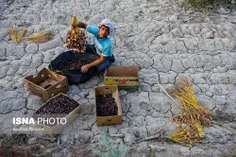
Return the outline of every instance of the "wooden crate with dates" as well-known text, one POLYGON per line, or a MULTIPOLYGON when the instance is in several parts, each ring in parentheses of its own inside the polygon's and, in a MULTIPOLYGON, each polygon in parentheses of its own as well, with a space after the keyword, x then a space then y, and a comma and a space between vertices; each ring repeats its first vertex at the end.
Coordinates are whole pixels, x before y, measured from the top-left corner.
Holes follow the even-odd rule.
POLYGON ((117 85, 108 85, 104 86, 100 86, 95 88, 95 94, 96 112, 96 118, 97 126, 111 125, 120 124, 122 123, 122 108, 120 102, 118 90, 117 85))
POLYGON ((55 137, 61 133, 66 126, 76 119, 79 114, 81 106, 81 104, 77 101, 76 101, 67 95, 63 93, 60 93, 55 96, 51 98, 42 105, 32 116, 37 124, 43 128, 45 134, 49 135, 51 137, 55 137))

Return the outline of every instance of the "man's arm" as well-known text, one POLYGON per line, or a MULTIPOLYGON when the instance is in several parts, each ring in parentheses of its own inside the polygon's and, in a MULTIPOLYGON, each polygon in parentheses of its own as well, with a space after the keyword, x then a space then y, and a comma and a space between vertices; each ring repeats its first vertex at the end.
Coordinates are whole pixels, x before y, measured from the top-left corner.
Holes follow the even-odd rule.
POLYGON ((81 72, 86 73, 84 72, 88 72, 86 71, 90 68, 98 65, 105 61, 106 57, 102 55, 100 55, 100 58, 96 60, 91 63, 85 65, 81 67, 81 72))

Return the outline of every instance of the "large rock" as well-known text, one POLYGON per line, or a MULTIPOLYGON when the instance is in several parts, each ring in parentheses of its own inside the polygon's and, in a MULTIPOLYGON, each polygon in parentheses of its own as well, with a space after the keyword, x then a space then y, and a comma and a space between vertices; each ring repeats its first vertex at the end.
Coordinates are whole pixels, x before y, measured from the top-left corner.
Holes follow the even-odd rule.
POLYGON ((7 45, 6 50, 6 54, 7 56, 11 56, 16 59, 20 59, 21 57, 25 55, 24 45, 22 44, 18 44, 20 45, 13 46, 7 45))
POLYGON ((187 69, 184 68, 182 63, 181 60, 175 59, 173 59, 173 63, 171 69, 176 72, 183 72, 187 69))
POLYGON ((8 98, 7 98, 1 101, 0 106, 0 113, 3 114, 9 113, 13 111, 17 111, 25 107, 26 105, 26 98, 21 97, 17 98, 13 97, 15 98, 10 97, 8 98))
POLYGON ((187 49, 197 49, 198 41, 200 41, 196 38, 193 38, 189 39, 185 39, 183 40, 187 49))
POLYGON ((201 50, 204 51, 214 51, 215 49, 215 47, 214 40, 210 39, 206 39, 204 40, 200 40, 198 43, 198 47, 201 52, 201 50))
POLYGON ((170 70, 173 62, 173 58, 170 56, 157 55, 153 57, 154 61, 153 67, 159 71, 166 72, 170 70))
POLYGON ((134 144, 135 142, 136 144, 136 139, 134 135, 132 134, 126 134, 124 138, 124 140, 125 144, 130 145, 134 144))
POLYGON ((149 95, 150 101, 152 106, 155 110, 160 111, 164 113, 166 113, 169 109, 170 111, 171 100, 164 95, 165 94, 159 93, 149 93, 149 95))
POLYGON ((150 73, 148 74, 143 74, 143 82, 150 84, 151 86, 157 83, 158 83, 159 77, 158 73, 150 73))
POLYGON ((213 103, 216 103, 212 100, 213 99, 204 95, 197 95, 197 98, 196 96, 199 105, 203 106, 211 110, 213 110, 215 108, 215 104, 213 103))
MULTIPOLYGON (((38 110, 44 102, 41 97, 37 95, 31 94, 28 98, 27 104, 27 108, 33 110, 38 110)), ((26 91, 29 92, 31 91, 26 91)))
POLYGON ((5 99, 13 97, 17 97, 18 94, 20 94, 15 91, 3 91, 1 92, 0 93, 0 101, 1 101, 5 99))
POLYGON ((36 67, 40 66, 43 62, 43 58, 44 58, 42 54, 40 53, 37 54, 33 56, 35 57, 32 57, 32 59, 31 66, 36 68, 36 67))
POLYGON ((48 50, 50 51, 43 52, 44 58, 43 62, 46 63, 50 63, 54 57, 55 55, 54 56, 55 50, 48 50))
POLYGON ((160 77, 160 83, 162 84, 166 84, 170 83, 174 84, 176 80, 177 74, 174 72, 171 71, 167 73, 163 73, 161 72, 159 73, 160 77))
POLYGON ((209 79, 210 80, 212 84, 235 84, 236 82, 236 75, 235 73, 231 73, 230 72, 226 73, 213 73, 209 79))
POLYGON ((33 43, 34 44, 31 44, 27 45, 26 50, 27 53, 30 53, 35 54, 38 50, 38 45, 33 43))
POLYGON ((60 39, 62 38, 57 38, 55 39, 54 39, 45 43, 44 43, 40 45, 39 44, 39 49, 40 51, 44 51, 49 49, 56 48, 58 46, 60 46, 64 44, 62 40, 60 39))
POLYGON ((32 55, 31 54, 29 55, 30 54, 27 55, 23 57, 22 57, 21 61, 21 65, 25 66, 29 66, 31 64, 32 60, 32 55))
POLYGON ((201 57, 202 56, 196 55, 190 55, 192 56, 187 57, 189 58, 183 59, 182 63, 185 68, 195 68, 200 67, 204 65, 204 63, 201 57))
POLYGON ((175 37, 182 38, 184 35, 179 28, 176 28, 171 31, 174 35, 175 37))
POLYGON ((0 62, 0 78, 3 78, 7 76, 7 73, 10 67, 9 64, 10 66, 10 62, 8 61, 4 61, 6 62, 0 62))

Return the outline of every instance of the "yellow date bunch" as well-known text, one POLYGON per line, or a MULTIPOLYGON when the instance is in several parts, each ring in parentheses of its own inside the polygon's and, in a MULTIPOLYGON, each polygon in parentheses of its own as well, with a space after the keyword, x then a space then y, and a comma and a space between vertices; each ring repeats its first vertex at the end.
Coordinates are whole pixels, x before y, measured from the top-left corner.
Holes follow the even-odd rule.
POLYGON ((86 50, 86 37, 84 31, 80 30, 79 27, 76 26, 77 22, 77 20, 75 16, 72 17, 71 28, 69 38, 67 38, 66 42, 66 46, 68 49, 72 49, 75 50, 80 53, 84 53, 86 50))

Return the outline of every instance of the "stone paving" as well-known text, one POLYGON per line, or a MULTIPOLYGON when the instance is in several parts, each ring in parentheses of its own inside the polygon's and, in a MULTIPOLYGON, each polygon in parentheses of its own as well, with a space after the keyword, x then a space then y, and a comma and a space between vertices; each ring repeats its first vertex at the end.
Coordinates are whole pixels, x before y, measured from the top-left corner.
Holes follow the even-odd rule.
POLYGON ((113 21, 117 30, 117 34, 113 39, 113 52, 116 59, 114 65, 123 66, 138 66, 140 70, 140 88, 136 92, 119 91, 122 106, 123 118, 123 125, 97 127, 95 120, 94 86, 104 85, 102 74, 98 74, 87 82, 82 84, 70 86, 67 94, 82 103, 82 109, 78 118, 63 131, 61 136, 63 149, 54 154, 54 156, 68 156, 71 146, 78 144, 88 144, 99 142, 100 133, 106 131, 109 135, 110 140, 116 143, 124 144, 132 150, 129 156, 146 156, 152 150, 156 150, 156 156, 227 156, 235 153, 236 143, 235 135, 236 123, 236 52, 236 11, 221 7, 214 12, 203 14, 181 8, 182 1, 141 0, 127 0, 115 1, 109 0, 103 1, 91 0, 87 1, 77 0, 70 1, 62 0, 8 0, 1 0, 0 5, 0 26, 0 111, 1 133, 12 134, 12 117, 17 115, 21 116, 30 115, 44 103, 42 99, 28 91, 23 81, 24 77, 37 73, 43 68, 48 66, 49 62, 67 49, 63 47, 67 31, 68 31, 72 15, 76 15, 80 21, 96 25, 105 17, 113 21), (180 113, 174 102, 159 88, 158 82, 166 89, 175 83, 180 76, 187 76, 193 86, 199 104, 208 107, 213 113, 218 122, 223 122, 223 126, 216 125, 204 129, 206 136, 202 143, 190 149, 189 148, 159 139, 143 142, 143 139, 151 136, 168 135, 175 130, 175 124, 169 121, 167 117, 180 113), (28 29, 27 36, 39 32, 42 27, 55 33, 53 40, 42 44, 35 44, 24 40, 16 46, 9 38, 7 31, 14 26, 28 29))

